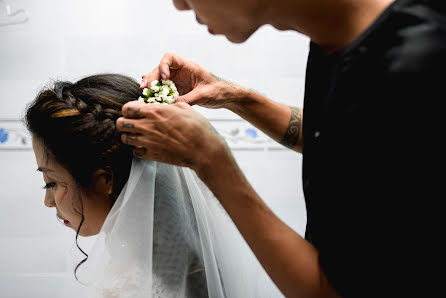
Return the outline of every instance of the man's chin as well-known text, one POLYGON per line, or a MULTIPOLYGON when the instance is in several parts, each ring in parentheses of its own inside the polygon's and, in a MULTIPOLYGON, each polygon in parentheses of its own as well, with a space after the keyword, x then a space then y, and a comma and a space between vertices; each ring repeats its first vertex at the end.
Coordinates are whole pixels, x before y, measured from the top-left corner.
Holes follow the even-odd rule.
POLYGON ((232 43, 240 44, 241 43, 245 42, 250 36, 250 35, 242 37, 242 36, 225 35, 226 39, 232 43))
POLYGON ((246 32, 238 32, 238 34, 224 34, 228 41, 232 42, 233 43, 238 43, 236 44, 242 43, 246 41, 256 32, 258 28, 255 28, 250 31, 246 32))

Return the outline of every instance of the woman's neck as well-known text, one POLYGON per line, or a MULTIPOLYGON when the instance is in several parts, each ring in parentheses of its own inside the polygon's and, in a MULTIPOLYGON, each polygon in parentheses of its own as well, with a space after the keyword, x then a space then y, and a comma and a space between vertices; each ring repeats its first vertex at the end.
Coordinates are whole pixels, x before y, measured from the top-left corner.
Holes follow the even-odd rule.
POLYGON ((394 0, 278 0, 274 1, 268 1, 265 17, 267 23, 280 30, 295 30, 307 36, 327 53, 331 53, 343 48, 354 40, 370 26, 376 19, 394 0))

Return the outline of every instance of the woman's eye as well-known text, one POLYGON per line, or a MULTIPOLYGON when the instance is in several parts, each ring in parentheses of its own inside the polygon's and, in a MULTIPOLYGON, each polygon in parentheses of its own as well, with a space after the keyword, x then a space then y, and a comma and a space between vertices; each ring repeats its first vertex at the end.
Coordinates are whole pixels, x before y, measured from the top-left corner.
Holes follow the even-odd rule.
POLYGON ((46 183, 42 188, 42 189, 46 189, 53 188, 56 184, 52 182, 53 183, 46 183))

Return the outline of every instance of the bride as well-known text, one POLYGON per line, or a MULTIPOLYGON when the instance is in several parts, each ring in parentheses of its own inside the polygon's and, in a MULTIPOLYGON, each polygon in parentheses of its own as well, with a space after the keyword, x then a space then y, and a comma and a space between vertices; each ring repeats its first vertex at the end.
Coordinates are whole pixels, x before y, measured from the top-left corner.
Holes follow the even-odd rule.
POLYGON ((76 266, 74 273, 77 279, 87 286, 88 294, 93 297, 281 297, 283 296, 267 275, 224 210, 213 195, 190 169, 134 158, 130 147, 122 143, 120 133, 116 128, 116 121, 121 115, 121 108, 126 102, 138 99, 142 92, 138 83, 131 78, 116 74, 100 74, 86 77, 74 83, 66 82, 55 82, 53 86, 43 89, 27 108, 25 118, 26 125, 32 135, 33 147, 39 171, 43 173, 46 207, 55 207, 57 216, 67 227, 76 231, 76 237, 97 235, 94 245, 84 260, 76 266))

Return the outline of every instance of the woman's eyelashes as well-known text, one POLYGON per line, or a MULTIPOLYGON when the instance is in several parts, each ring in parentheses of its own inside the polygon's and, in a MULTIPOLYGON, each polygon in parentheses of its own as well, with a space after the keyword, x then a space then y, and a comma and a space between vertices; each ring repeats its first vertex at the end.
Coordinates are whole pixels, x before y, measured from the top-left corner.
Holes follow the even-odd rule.
POLYGON ((57 184, 53 182, 50 183, 46 183, 42 188, 43 189, 48 189, 52 188, 57 184))

